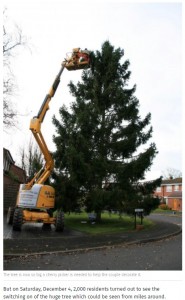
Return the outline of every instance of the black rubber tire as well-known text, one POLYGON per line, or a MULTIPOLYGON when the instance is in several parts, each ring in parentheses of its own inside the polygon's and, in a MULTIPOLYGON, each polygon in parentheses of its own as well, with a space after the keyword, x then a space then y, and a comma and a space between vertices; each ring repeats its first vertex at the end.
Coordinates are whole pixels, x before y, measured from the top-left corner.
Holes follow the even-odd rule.
POLYGON ((62 232, 64 229, 64 213, 62 211, 58 211, 57 213, 55 225, 56 229, 55 227, 55 231, 62 232))
POLYGON ((7 224, 12 225, 13 223, 13 219, 15 208, 13 207, 9 207, 8 209, 7 216, 7 220, 6 218, 7 224))
POLYGON ((21 208, 16 208, 14 213, 13 220, 13 230, 18 231, 20 231, 22 226, 23 220, 23 212, 21 208))

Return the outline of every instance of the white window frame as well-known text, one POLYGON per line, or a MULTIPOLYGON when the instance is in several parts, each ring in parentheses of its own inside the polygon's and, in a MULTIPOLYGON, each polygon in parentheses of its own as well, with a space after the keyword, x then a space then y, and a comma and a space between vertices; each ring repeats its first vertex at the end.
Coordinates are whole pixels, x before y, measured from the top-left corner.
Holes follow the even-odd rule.
POLYGON ((172 192, 172 185, 167 185, 166 188, 166 192, 172 192))
POLYGON ((179 191, 179 185, 175 185, 174 187, 174 191, 179 191))

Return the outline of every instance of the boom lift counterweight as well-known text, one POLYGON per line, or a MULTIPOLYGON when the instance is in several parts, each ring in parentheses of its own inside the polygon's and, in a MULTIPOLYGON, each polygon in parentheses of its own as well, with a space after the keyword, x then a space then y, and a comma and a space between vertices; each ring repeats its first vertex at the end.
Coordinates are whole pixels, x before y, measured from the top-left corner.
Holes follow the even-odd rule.
POLYGON ((74 48, 72 54, 65 59, 62 63, 61 68, 42 104, 37 115, 31 119, 30 128, 39 147, 45 159, 45 164, 28 183, 22 184, 20 186, 15 207, 9 207, 7 218, 7 223, 12 224, 14 230, 20 230, 23 223, 30 222, 40 222, 44 224, 54 224, 56 228, 56 231, 63 231, 64 227, 64 216, 63 211, 59 210, 56 217, 53 216, 52 210, 55 204, 55 192, 54 187, 44 184, 50 175, 54 167, 54 162, 51 153, 50 153, 43 136, 41 132, 41 126, 47 111, 49 108, 49 103, 52 97, 54 96, 60 82, 60 78, 65 68, 70 71, 88 68, 90 65, 90 53, 87 49, 83 50, 79 48, 74 48))

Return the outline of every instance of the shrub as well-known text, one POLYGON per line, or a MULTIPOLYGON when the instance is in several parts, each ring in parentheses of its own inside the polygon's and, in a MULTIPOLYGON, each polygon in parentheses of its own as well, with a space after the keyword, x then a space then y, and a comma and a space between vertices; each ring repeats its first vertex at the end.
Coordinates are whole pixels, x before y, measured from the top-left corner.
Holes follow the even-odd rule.
POLYGON ((159 207, 160 209, 165 210, 170 210, 169 206, 163 203, 164 204, 160 204, 159 207))

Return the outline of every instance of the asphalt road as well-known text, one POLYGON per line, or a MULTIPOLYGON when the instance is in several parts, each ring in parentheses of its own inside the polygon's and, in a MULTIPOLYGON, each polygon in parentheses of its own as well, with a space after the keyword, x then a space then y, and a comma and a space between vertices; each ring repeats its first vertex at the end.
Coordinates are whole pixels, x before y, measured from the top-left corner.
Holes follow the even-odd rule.
MULTIPOLYGON (((4 265, 4 270, 79 270, 155 270, 182 270, 182 236, 180 233, 179 235, 156 242, 137 245, 126 245, 118 247, 113 247, 101 250, 94 250, 79 252, 56 254, 49 254, 15 258, 10 260, 5 260, 4 265)), ((179 225, 182 224, 182 219, 180 216, 164 215, 151 215, 150 218, 174 223, 179 225)))
POLYGON ((159 214, 152 214, 148 217, 152 220, 156 220, 168 222, 176 224, 180 226, 182 226, 182 215, 180 214, 165 213, 161 214, 163 213, 159 214))
POLYGON ((80 253, 76 252, 68 254, 49 254, 45 255, 12 259, 4 262, 4 270, 77 270, 148 270, 182 270, 182 234, 168 239, 156 242, 138 245, 127 246, 111 248, 111 249, 98 250, 85 252, 80 253))

